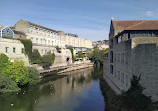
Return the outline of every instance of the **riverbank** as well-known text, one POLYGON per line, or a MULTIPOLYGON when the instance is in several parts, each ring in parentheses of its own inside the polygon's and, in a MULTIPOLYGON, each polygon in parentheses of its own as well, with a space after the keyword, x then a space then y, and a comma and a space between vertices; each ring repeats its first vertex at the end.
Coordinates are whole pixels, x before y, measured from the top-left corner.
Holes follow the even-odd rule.
POLYGON ((64 73, 77 70, 86 68, 93 67, 93 63, 92 62, 88 62, 88 63, 74 64, 70 64, 65 66, 55 67, 47 70, 43 70, 39 71, 40 75, 41 76, 46 77, 44 76, 58 75, 64 75, 64 73))

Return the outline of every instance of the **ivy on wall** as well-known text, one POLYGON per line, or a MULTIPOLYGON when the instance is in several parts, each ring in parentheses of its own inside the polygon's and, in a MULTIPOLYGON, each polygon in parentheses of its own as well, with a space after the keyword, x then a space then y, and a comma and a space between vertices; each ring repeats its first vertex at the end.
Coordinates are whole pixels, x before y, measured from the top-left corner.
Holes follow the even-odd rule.
POLYGON ((67 50, 68 48, 71 52, 72 56, 72 60, 74 63, 75 59, 73 51, 73 48, 71 47, 67 47, 67 50))

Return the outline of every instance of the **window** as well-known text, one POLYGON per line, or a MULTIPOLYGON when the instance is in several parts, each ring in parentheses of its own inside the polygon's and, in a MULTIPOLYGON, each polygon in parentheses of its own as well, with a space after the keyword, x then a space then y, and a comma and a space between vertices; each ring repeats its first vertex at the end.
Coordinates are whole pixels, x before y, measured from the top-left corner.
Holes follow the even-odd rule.
POLYGON ((126 75, 126 86, 128 86, 128 75, 126 75))
POLYGON ((113 65, 110 65, 110 71, 112 75, 113 73, 113 65))
POLYGON ((13 53, 16 53, 16 48, 14 46, 13 51, 13 53))
POLYGON ((6 53, 9 53, 9 47, 4 48, 6 49, 6 53))
POLYGON ((38 38, 36 38, 36 42, 38 45, 38 38))
POLYGON ((22 53, 26 52, 25 51, 23 47, 22 49, 22 53))
POLYGON ((43 44, 43 40, 41 38, 41 44, 43 44))

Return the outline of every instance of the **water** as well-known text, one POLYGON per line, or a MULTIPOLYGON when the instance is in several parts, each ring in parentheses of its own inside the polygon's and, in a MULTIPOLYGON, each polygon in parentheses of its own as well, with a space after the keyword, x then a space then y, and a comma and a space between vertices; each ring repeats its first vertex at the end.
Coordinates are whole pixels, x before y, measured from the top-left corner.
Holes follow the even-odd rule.
POLYGON ((53 76, 49 77, 43 79, 40 84, 23 89, 17 94, 17 93, 6 94, 4 95, 0 95, 0 111, 104 111, 104 99, 102 95, 100 90, 99 81, 96 75, 102 73, 102 72, 97 70, 93 71, 93 69, 86 69, 82 70, 71 72, 71 75, 62 77, 57 77, 53 76))

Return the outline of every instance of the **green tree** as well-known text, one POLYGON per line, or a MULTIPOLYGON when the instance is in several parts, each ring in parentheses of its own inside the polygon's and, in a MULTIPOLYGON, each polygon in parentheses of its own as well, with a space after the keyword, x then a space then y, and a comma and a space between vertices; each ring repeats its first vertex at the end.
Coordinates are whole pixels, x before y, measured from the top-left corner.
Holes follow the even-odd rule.
POLYGON ((3 74, 0 74, 0 93, 4 93, 16 91, 19 91, 20 89, 15 81, 8 77, 3 74))
POLYGON ((55 55, 54 53, 48 52, 48 53, 42 56, 42 59, 41 64, 44 68, 48 68, 50 66, 54 63, 55 55))
POLYGON ((82 51, 78 51, 77 57, 80 58, 84 58, 84 55, 82 51))
POLYGON ((92 49, 87 49, 86 53, 86 57, 90 58, 88 59, 92 58, 93 54, 93 53, 92 49))
POLYGON ((8 77, 12 79, 17 83, 18 83, 19 86, 24 85, 25 85, 29 82, 28 73, 28 68, 23 65, 25 64, 21 61, 16 61, 13 63, 11 62, 7 64, 5 68, 2 68, 4 69, 0 72, 3 74, 8 77))
POLYGON ((34 49, 32 53, 32 55, 31 60, 32 64, 41 64, 41 56, 37 49, 34 49))
POLYGON ((27 78, 29 79, 28 83, 29 81, 29 85, 31 85, 39 83, 40 79, 39 78, 39 72, 37 71, 38 70, 32 67, 28 67, 28 72, 27 70, 28 73, 27 78))
POLYGON ((56 46, 56 49, 59 54, 61 50, 62 49, 58 47, 60 46, 56 46))
POLYGON ((0 54, 0 73, 5 66, 6 66, 9 61, 9 58, 4 54, 0 54))

